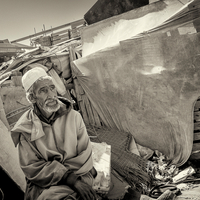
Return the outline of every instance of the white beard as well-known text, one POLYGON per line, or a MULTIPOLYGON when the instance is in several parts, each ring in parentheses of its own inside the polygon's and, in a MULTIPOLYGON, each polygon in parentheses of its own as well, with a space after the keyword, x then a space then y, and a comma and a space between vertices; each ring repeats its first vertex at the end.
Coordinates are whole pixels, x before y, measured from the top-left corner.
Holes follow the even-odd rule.
POLYGON ((43 109, 45 112, 52 113, 58 111, 60 107, 60 106, 59 102, 56 98, 57 104, 50 106, 48 105, 48 101, 46 102, 45 103, 43 107, 43 109))

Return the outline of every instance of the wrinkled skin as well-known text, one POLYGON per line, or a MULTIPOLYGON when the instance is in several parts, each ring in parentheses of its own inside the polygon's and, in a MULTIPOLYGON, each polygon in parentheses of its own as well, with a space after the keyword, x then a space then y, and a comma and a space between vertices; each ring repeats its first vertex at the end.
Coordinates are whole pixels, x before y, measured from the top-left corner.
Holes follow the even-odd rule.
POLYGON ((44 79, 44 80, 40 80, 35 83, 33 88, 34 92, 32 102, 37 104, 41 111, 47 118, 51 116, 53 112, 57 111, 60 107, 57 98, 57 93, 56 88, 51 79, 44 79))

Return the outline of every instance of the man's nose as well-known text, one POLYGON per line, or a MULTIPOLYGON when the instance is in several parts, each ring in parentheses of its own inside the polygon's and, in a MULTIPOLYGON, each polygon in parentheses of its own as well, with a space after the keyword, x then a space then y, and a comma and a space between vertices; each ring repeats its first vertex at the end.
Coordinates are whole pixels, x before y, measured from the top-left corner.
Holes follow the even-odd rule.
POLYGON ((51 97, 55 97, 56 95, 56 93, 52 90, 49 88, 48 89, 48 96, 51 97))

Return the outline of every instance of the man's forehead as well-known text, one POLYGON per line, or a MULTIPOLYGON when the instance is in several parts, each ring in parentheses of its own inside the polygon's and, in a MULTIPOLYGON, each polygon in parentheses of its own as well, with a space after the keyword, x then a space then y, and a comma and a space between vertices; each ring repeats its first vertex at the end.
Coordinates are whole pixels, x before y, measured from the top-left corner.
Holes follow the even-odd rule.
POLYGON ((52 81, 53 80, 47 79, 42 79, 44 80, 39 80, 35 83, 34 87, 35 89, 39 89, 46 86, 54 85, 52 81))

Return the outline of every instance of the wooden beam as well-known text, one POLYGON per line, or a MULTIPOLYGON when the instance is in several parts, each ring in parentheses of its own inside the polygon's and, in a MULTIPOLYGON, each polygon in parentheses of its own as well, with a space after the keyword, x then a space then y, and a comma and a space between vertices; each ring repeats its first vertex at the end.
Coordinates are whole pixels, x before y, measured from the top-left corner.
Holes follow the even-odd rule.
POLYGON ((191 155, 189 159, 190 160, 199 160, 200 158, 200 152, 196 153, 191 154, 191 155))
POLYGON ((52 41, 53 41, 64 38, 69 39, 69 34, 68 33, 66 34, 54 36, 52 37, 52 41))
POLYGON ((62 34, 67 32, 68 33, 70 29, 65 29, 65 30, 57 32, 51 34, 52 37, 62 34))
POLYGON ((200 122, 198 121, 194 123, 194 131, 199 131, 200 129, 200 122))
POLYGON ((200 107, 200 102, 199 98, 196 102, 195 106, 194 107, 194 111, 199 111, 200 107))
POLYGON ((196 151, 200 151, 200 143, 193 143, 192 153, 195 153, 196 151))
POLYGON ((64 41, 68 41, 70 39, 68 38, 61 38, 63 39, 59 39, 52 41, 52 45, 58 44, 64 42, 64 41))
POLYGON ((195 134, 194 132, 194 141, 200 140, 200 132, 196 132, 195 134))
POLYGON ((83 21, 85 20, 81 19, 74 22, 71 22, 60 26, 56 27, 43 31, 30 35, 25 37, 21 38, 11 41, 11 43, 22 41, 29 39, 33 37, 39 36, 40 35, 44 35, 46 33, 51 33, 53 31, 64 28, 68 26, 71 26, 71 24, 76 23, 78 23, 83 21))
POLYGON ((1 43, 0 45, 0 49, 21 49, 24 47, 19 47, 9 43, 8 44, 6 43, 1 43))

